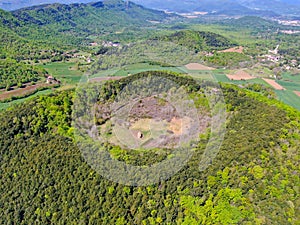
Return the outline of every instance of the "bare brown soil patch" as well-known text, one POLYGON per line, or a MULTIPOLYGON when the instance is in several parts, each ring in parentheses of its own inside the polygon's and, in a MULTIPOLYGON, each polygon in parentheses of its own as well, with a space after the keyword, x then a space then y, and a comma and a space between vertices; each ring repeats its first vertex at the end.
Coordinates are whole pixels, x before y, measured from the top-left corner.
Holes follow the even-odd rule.
POLYGON ((197 63, 191 63, 184 66, 189 70, 214 70, 215 68, 210 67, 197 63))
POLYGON ((131 110, 129 116, 130 117, 132 121, 140 120, 142 118, 153 118, 161 120, 165 120, 169 122, 171 121, 174 116, 179 116, 174 107, 173 105, 168 102, 160 98, 153 97, 149 97, 141 100, 135 104, 134 105, 131 110))
POLYGON ((8 99, 12 97, 18 97, 28 95, 35 92, 36 90, 40 88, 49 86, 49 87, 54 85, 48 84, 42 83, 44 84, 29 85, 23 88, 19 88, 14 90, 9 91, 5 91, 5 92, 0 94, 0 100, 3 100, 8 99))
POLYGON ((225 75, 231 80, 248 80, 256 78, 252 76, 248 73, 242 70, 237 71, 235 74, 231 74, 225 75))
POLYGON ((240 46, 239 47, 235 47, 220 51, 218 52, 230 52, 243 53, 244 47, 240 46))
POLYGON ((143 148, 148 149, 160 147, 161 148, 173 148, 179 144, 182 137, 189 139, 189 138, 193 139, 197 136, 198 131, 203 132, 208 126, 209 122, 208 115, 204 114, 199 115, 200 125, 199 129, 193 129, 194 123, 193 124, 194 118, 187 116, 180 116, 175 107, 167 101, 157 96, 152 96, 137 101, 131 108, 126 119, 122 120, 113 117, 108 106, 103 105, 98 107, 96 114, 97 122, 98 120, 100 128, 99 130, 100 134, 107 138, 107 141, 113 144, 133 148, 143 148), (104 136, 107 134, 114 134, 110 136, 104 136))
POLYGON ((262 78, 263 80, 269 84, 276 90, 287 90, 279 84, 274 80, 270 79, 262 78))
POLYGON ((176 135, 181 135, 182 133, 182 120, 183 119, 179 118, 174 117, 171 121, 169 125, 169 130, 170 130, 176 135))
POLYGON ((180 136, 181 135, 187 131, 191 125, 192 121, 191 118, 186 117, 182 118, 178 118, 174 117, 170 122, 168 129, 173 132, 176 136, 180 136))
POLYGON ((294 91, 294 93, 300 97, 300 91, 294 91))

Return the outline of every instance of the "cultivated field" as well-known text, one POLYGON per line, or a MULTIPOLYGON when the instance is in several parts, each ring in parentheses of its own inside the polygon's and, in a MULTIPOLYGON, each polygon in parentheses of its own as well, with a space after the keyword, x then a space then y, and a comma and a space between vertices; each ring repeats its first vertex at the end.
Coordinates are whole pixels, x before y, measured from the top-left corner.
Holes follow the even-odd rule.
POLYGON ((280 100, 286 104, 287 104, 299 110, 300 110, 300 98, 294 91, 288 90, 283 91, 279 90, 277 90, 275 91, 279 99, 280 100))
POLYGON ((242 70, 238 70, 240 71, 235 72, 237 73, 225 75, 231 80, 249 80, 254 79, 256 78, 252 76, 248 73, 242 70))
POLYGON ((263 80, 269 84, 276 90, 286 90, 284 87, 279 84, 274 80, 270 79, 262 78, 263 80))
POLYGON ((126 76, 129 74, 136 74, 141 72, 154 71, 170 71, 179 73, 183 73, 183 71, 176 67, 164 67, 157 65, 151 65, 148 63, 137 63, 139 64, 134 64, 125 66, 121 68, 117 69, 101 70, 97 73, 92 75, 91 78, 101 77, 112 76, 126 76))
POLYGON ((190 63, 184 66, 189 70, 214 70, 215 68, 210 67, 197 63, 190 63))
POLYGON ((33 94, 28 97, 23 98, 8 102, 2 103, 0 103, 0 110, 3 110, 13 106, 16 104, 25 102, 26 101, 36 97, 37 96, 49 94, 53 92, 53 90, 51 89, 47 89, 45 90, 36 92, 38 93, 33 94))
POLYGON ((50 74, 59 80, 64 84, 75 84, 79 82, 83 74, 84 73, 76 69, 76 63, 70 62, 65 63, 59 62, 53 62, 55 63, 50 63, 42 66, 43 68, 47 70, 49 74, 50 74))
POLYGON ((4 92, 0 94, 0 101, 11 98, 12 97, 18 97, 30 95, 30 94, 35 92, 36 90, 40 88, 49 87, 53 86, 53 85, 42 83, 44 84, 39 84, 27 86, 23 88, 19 88, 15 90, 7 91, 4 92))
POLYGON ((118 80, 124 77, 120 76, 115 76, 113 77, 98 77, 89 79, 89 82, 98 82, 112 80, 118 80))
POLYGON ((300 91, 294 91, 294 93, 300 97, 300 91))

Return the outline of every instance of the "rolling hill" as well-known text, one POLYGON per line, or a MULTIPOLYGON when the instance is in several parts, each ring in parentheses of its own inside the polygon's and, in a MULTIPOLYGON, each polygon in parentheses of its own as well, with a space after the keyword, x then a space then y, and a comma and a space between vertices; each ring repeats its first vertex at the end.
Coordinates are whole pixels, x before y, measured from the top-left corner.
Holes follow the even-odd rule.
POLYGON ((36 25, 41 28, 51 32, 57 31, 59 34, 66 35, 69 37, 74 36, 85 37, 91 35, 101 35, 123 30, 127 28, 144 27, 153 25, 148 21, 156 21, 160 22, 168 19, 172 17, 160 11, 148 9, 130 2, 127 4, 122 1, 114 1, 109 1, 84 4, 73 4, 69 5, 59 4, 53 4, 37 6, 22 9, 11 12, 15 17, 29 25, 36 25))
MULTIPOLYGON (((205 172, 199 172, 199 163, 208 140, 208 134, 203 134, 199 143, 192 151, 194 155, 186 165, 172 177, 153 185, 134 187, 119 184, 109 180, 94 171, 85 160, 74 140, 72 123, 72 106, 74 102, 74 91, 67 91, 39 97, 0 114, 2 125, 0 129, 0 158, 1 162, 0 185, 0 205, 2 210, 0 220, 2 224, 16 223, 21 224, 71 224, 200 224, 260 224, 291 225, 299 222, 299 131, 300 115, 295 110, 276 101, 250 91, 244 90, 232 85, 223 85, 222 88, 227 106, 227 117, 225 138, 217 157, 205 172)), ((105 148, 111 157, 129 164, 146 166, 160 161, 169 155, 169 150, 137 151, 128 150, 106 143, 105 148)), ((110 100, 125 85, 137 76, 171 76, 167 73, 148 72, 110 83, 106 87, 104 94, 110 100)), ((199 107, 204 104, 201 88, 189 79, 173 74, 175 80, 188 90, 192 98, 198 99, 199 107)))
POLYGON ((237 46, 237 44, 221 35, 210 32, 196 31, 189 30, 185 30, 183 31, 179 31, 169 35, 156 38, 163 41, 169 41, 187 47, 192 50, 199 51, 204 51, 221 50, 232 47, 237 46))

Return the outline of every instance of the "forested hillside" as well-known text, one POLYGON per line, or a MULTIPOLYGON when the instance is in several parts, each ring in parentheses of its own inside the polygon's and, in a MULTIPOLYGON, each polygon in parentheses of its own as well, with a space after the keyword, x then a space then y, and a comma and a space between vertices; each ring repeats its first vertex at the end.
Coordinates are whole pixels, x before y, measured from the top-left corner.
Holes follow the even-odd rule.
POLYGON ((35 41, 30 38, 26 38, 22 37, 8 28, 0 28, 0 58, 3 59, 8 59, 6 58, 14 59, 18 61, 22 61, 27 60, 31 61, 44 60, 52 60, 63 59, 63 52, 70 50, 73 46, 67 46, 57 43, 58 44, 52 43, 48 43, 44 41, 35 41))
MULTIPOLYGON (((99 36, 114 33, 117 31, 122 32, 127 28, 131 28, 134 30, 138 27, 152 26, 149 21, 156 21, 160 22, 168 19, 172 17, 162 12, 144 8, 131 2, 127 4, 122 1, 115 1, 112 0, 108 1, 86 4, 74 4, 68 5, 58 4, 54 4, 38 6, 22 9, 13 12, 13 15, 20 20, 30 25, 36 25, 43 30, 47 30, 47 35, 51 34, 55 34, 55 38, 59 34, 64 36, 66 41, 70 43, 76 38, 83 41, 87 36, 94 35, 99 36)), ((44 39, 43 35, 36 34, 35 39, 44 39)))
POLYGON ((180 45, 185 46, 197 52, 202 51, 221 50, 232 47, 237 45, 237 44, 223 36, 210 32, 200 32, 189 30, 185 30, 183 31, 179 31, 167 36, 160 37, 156 38, 162 41, 168 41, 173 42, 180 45))
POLYGON ((109 1, 84 4, 73 4, 69 5, 59 4, 53 4, 30 7, 11 12, 6 12, 0 9, 0 58, 11 57, 18 60, 31 59, 48 59, 62 54, 62 51, 75 49, 86 46, 96 38, 102 37, 106 35, 113 35, 117 32, 122 33, 126 33, 128 29, 137 31, 146 27, 152 27, 151 21, 159 22, 173 18, 174 16, 168 15, 163 12, 147 9, 133 3, 126 4, 122 1, 114 1, 109 1))
MULTIPOLYGON (((73 141, 73 130, 71 126, 71 117, 74 91, 62 92, 38 98, 7 111, 1 112, 0 147, 1 160, 0 187, 1 194, 0 207, 0 223, 5 224, 15 223, 20 224, 45 223, 63 224, 215 224, 297 224, 299 220, 299 187, 300 183, 299 174, 300 114, 295 110, 276 101, 247 90, 240 89, 232 85, 223 85, 223 91, 227 106, 227 125, 225 139, 218 155, 209 168, 203 172, 199 172, 199 163, 208 139, 208 135, 202 135, 193 157, 181 171, 169 179, 158 184, 145 187, 131 187, 118 184, 107 180, 92 170, 82 157, 80 151, 73 141)), ((141 156, 134 151, 118 149, 118 159, 131 163, 138 162, 141 156)), ((130 77, 124 80, 112 82, 106 94, 109 98, 114 91, 135 77, 130 77)), ((177 78, 190 92, 200 91, 189 79, 177 78)), ((142 154, 145 162, 160 158, 156 151, 142 154)))
MULTIPOLYGON (((68 48, 63 47, 61 43, 51 43, 51 40, 47 40, 45 32, 37 26, 33 24, 27 24, 23 21, 19 20, 10 13, 0 10, 0 58, 3 59, 8 58, 12 58, 18 61, 25 60, 50 59, 54 56, 62 54, 63 49, 64 50, 68 48), (38 41, 34 39, 34 34, 39 34, 42 40, 38 41)), ((51 32, 48 36, 51 36, 51 32)))
POLYGON ((40 68, 20 63, 18 63, 14 60, 0 60, 0 89, 3 88, 9 89, 12 86, 16 85, 21 86, 26 83, 31 82, 35 82, 39 80, 47 75, 46 71, 40 68))

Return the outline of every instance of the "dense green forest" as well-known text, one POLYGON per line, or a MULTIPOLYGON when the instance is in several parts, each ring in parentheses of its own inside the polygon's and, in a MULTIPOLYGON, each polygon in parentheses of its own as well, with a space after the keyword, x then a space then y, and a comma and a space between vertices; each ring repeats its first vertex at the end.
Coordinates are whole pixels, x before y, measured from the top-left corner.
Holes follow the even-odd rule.
POLYGON ((162 12, 144 8, 131 2, 128 4, 122 1, 110 1, 108 1, 85 4, 73 4, 69 5, 57 4, 44 5, 22 9, 13 12, 13 16, 24 23, 32 32, 29 33, 18 27, 14 28, 23 36, 33 38, 37 40, 59 41, 60 43, 77 45, 79 44, 83 45, 88 43, 90 36, 103 38, 103 36, 113 34, 117 31, 121 33, 126 32, 127 28, 136 30, 136 27, 151 27, 152 23, 148 20, 160 21, 159 22, 170 19, 175 16, 170 16, 162 12), (30 27, 37 28, 41 31, 45 31, 42 34, 35 29, 30 29, 30 27))
POLYGON ((41 42, 35 41, 30 38, 25 38, 14 32, 10 29, 5 27, 0 27, 0 59, 12 58, 18 61, 31 60, 29 61, 38 62, 38 60, 47 60, 60 61, 66 58, 63 54, 65 51, 71 49, 71 47, 57 44, 41 42))
MULTIPOLYGON (((129 187, 109 181, 93 171, 83 158, 80 151, 74 143, 71 124, 74 91, 62 92, 40 97, 12 109, 2 112, 0 116, 2 122, 0 143, 1 161, 0 187, 1 191, 1 223, 8 224, 54 223, 59 224, 71 223, 78 224, 278 224, 297 224, 299 220, 299 165, 300 117, 299 112, 274 100, 248 90, 244 90, 232 85, 221 85, 227 105, 227 123, 225 139, 218 155, 209 168, 203 172, 199 171, 198 165, 209 137, 203 134, 192 158, 182 170, 169 179, 158 184, 145 187, 129 187)), ((141 156, 135 152, 124 149, 118 153, 119 159, 133 164, 139 160, 141 156)), ((105 94, 109 97, 115 90, 120 89, 135 77, 129 77, 123 80, 111 82, 105 94)), ((174 78, 194 93, 198 92, 202 86, 196 86, 188 79, 174 78)), ((146 162, 154 157, 159 160, 155 152, 150 152, 142 157, 146 162)))
POLYGON ((18 85, 20 87, 24 84, 30 82, 35 82, 43 78, 47 75, 47 72, 44 70, 35 66, 25 65, 27 64, 22 63, 18 63, 14 60, 0 60, 0 88, 4 88, 8 89, 12 86, 18 85))
POLYGON ((27 24, 13 16, 10 12, 6 12, 0 9, 0 57, 1 59, 8 58, 12 58, 18 60, 16 61, 25 60, 48 59, 52 58, 56 55, 62 54, 62 51, 69 48, 64 47, 58 43, 52 44, 48 42, 52 40, 47 40, 47 37, 43 36, 48 32, 43 31, 37 26, 31 24, 27 24), (31 35, 37 34, 44 38, 42 41, 38 41, 31 35))
POLYGON ((211 32, 200 32, 189 30, 185 30, 183 31, 179 31, 167 36, 159 37, 158 36, 158 40, 165 41, 173 42, 177 44, 185 46, 197 52, 202 51, 222 50, 228 48, 232 47, 237 46, 237 44, 225 37, 211 32))
POLYGON ((241 65, 243 65, 242 67, 246 67, 246 65, 251 65, 251 58, 248 56, 240 53, 232 52, 218 52, 220 53, 216 53, 212 56, 208 56, 204 58, 205 61, 212 64, 213 65, 217 66, 230 67, 234 66, 241 67, 241 65))

